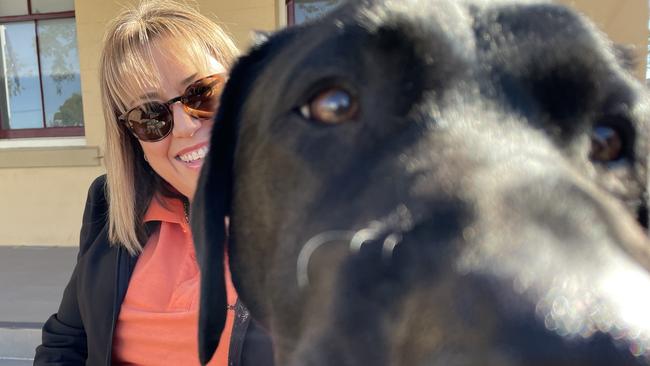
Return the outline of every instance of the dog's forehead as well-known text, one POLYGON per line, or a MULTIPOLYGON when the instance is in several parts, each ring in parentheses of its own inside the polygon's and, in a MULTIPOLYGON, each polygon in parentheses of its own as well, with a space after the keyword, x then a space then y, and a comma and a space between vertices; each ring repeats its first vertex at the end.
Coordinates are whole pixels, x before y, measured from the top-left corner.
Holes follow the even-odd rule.
POLYGON ((285 77, 292 78, 293 73, 316 59, 328 58, 340 60, 347 59, 360 64, 359 52, 370 53, 375 52, 375 62, 380 63, 383 49, 365 46, 354 49, 347 45, 340 48, 322 47, 326 43, 332 45, 338 42, 365 42, 390 35, 389 42, 401 43, 401 50, 412 47, 421 62, 435 69, 441 58, 454 61, 459 68, 462 63, 483 70, 500 58, 508 57, 507 64, 518 67, 520 58, 525 62, 531 61, 526 55, 535 54, 549 58, 560 57, 562 52, 553 52, 552 47, 559 46, 573 47, 577 44, 590 52, 584 57, 610 61, 615 58, 611 46, 595 27, 578 14, 564 7, 541 0, 358 0, 348 2, 324 18, 288 30, 290 42, 282 42, 282 52, 275 53, 275 59, 282 60, 285 77))
MULTIPOLYGON (((539 12, 526 14, 526 9, 537 8, 560 10, 565 8, 554 6, 551 1, 539 0, 389 0, 367 0, 365 1, 352 1, 346 4, 353 7, 354 11, 348 9, 342 10, 334 14, 329 21, 348 16, 353 18, 347 23, 353 25, 361 25, 371 33, 379 29, 391 28, 400 29, 406 33, 417 34, 422 38, 427 38, 428 35, 443 36, 453 41, 454 51, 465 56, 471 60, 474 56, 476 33, 476 24, 487 21, 481 17, 487 16, 489 22, 498 23, 493 15, 502 12, 514 11, 517 15, 518 20, 526 20, 531 17, 540 16, 539 12)), ((551 33, 558 29, 549 29, 551 33)), ((566 9, 559 12, 566 14, 566 9)), ((569 21, 574 21, 578 18, 573 18, 569 21)), ((517 36, 512 33, 508 36, 517 36)))
POLYGON ((475 48, 472 28, 473 20, 468 7, 462 2, 450 0, 439 0, 434 3, 424 0, 417 0, 395 1, 388 0, 386 1, 371 1, 357 8, 355 21, 359 23, 371 33, 386 28, 398 29, 408 34, 419 35, 423 38, 432 35, 453 39, 453 52, 470 59, 475 48))

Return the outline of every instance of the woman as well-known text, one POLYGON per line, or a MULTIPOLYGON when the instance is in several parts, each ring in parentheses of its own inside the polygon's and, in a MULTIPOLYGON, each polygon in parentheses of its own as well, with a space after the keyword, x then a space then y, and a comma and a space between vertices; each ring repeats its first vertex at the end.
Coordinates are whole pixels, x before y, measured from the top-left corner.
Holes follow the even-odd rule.
MULTIPOLYGON (((101 87, 107 139, 106 150, 106 175, 97 179, 90 188, 82 225, 78 260, 57 313, 49 318, 43 328, 43 344, 36 349, 35 365, 71 364, 198 365, 197 336, 199 275, 188 218, 188 211, 195 191, 202 162, 207 151, 215 109, 228 72, 237 54, 234 44, 217 25, 187 6, 163 0, 145 2, 120 14, 108 27, 101 58, 101 87)), ((226 328, 210 365, 262 365, 271 363, 270 342, 250 320, 246 309, 239 303, 232 284, 228 283, 228 316, 226 328)))

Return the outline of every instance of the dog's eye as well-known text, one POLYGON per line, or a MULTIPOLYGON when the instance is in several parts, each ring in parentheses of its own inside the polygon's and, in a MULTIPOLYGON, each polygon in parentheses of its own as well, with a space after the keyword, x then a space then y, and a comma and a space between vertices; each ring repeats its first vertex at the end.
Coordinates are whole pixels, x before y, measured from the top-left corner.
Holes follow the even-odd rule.
POLYGON ((617 130, 611 127, 597 127, 592 131, 591 142, 592 140, 591 146, 590 159, 593 161, 604 163, 612 162, 620 159, 623 154, 623 138, 617 130))
POLYGON ((358 114, 359 108, 357 99, 348 91, 340 87, 333 87, 319 92, 311 101, 300 108, 300 112, 303 117, 307 119, 326 124, 334 125, 356 119, 358 114))

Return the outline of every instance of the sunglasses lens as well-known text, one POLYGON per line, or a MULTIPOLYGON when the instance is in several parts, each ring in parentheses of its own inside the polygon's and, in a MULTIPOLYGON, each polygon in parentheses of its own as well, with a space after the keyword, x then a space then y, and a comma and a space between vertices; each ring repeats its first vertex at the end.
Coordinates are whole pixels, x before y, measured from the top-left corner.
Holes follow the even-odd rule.
POLYGON ((195 118, 204 119, 209 119, 213 118, 217 109, 226 79, 224 75, 217 74, 203 78, 191 84, 180 98, 175 98, 165 103, 155 102, 151 102, 143 104, 127 112, 124 116, 119 118, 125 120, 127 126, 132 133, 140 140, 149 142, 160 141, 169 135, 173 127, 173 116, 169 107, 173 103, 180 100, 186 113, 195 118))
POLYGON ((206 119, 214 117, 217 109, 225 81, 223 77, 219 75, 215 75, 198 80, 187 88, 183 98, 183 103, 186 112, 196 118, 206 119))
POLYGON ((129 129, 142 141, 158 141, 164 138, 171 132, 172 126, 172 116, 169 110, 164 104, 154 102, 147 103, 129 112, 126 118, 129 129))

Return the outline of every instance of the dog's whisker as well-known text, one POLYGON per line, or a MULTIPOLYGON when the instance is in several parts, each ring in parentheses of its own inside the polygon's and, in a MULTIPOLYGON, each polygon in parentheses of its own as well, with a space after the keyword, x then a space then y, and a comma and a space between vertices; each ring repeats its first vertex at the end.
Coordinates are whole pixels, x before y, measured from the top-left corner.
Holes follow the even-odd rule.
POLYGON ((309 278, 308 271, 310 259, 315 251, 324 244, 339 241, 351 241, 355 235, 354 231, 342 230, 334 230, 332 231, 327 231, 316 235, 309 239, 302 248, 298 256, 296 270, 298 287, 302 289, 309 285, 309 278))

